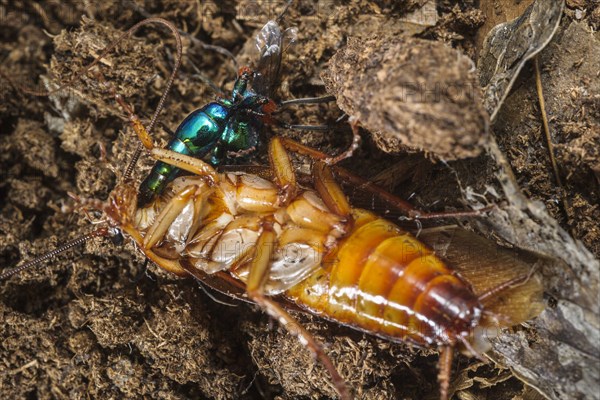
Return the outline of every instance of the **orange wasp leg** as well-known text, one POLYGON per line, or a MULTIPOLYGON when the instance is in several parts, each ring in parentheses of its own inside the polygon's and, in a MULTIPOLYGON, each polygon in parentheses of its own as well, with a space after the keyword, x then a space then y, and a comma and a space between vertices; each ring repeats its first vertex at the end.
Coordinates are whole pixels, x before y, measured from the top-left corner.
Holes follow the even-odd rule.
POLYGON ((186 171, 206 178, 209 185, 213 186, 218 179, 218 175, 214 168, 207 163, 199 159, 181 154, 167 149, 156 147, 152 138, 149 133, 133 110, 119 94, 112 89, 115 99, 128 115, 132 128, 146 149, 150 151, 150 155, 155 159, 177 167, 186 171))
POLYGON ((287 331, 298 338, 311 352, 315 358, 319 360, 329 373, 332 379, 333 384, 338 392, 341 399, 348 400, 352 398, 344 380, 340 375, 330 359, 324 351, 322 347, 307 330, 302 327, 293 317, 274 301, 264 295, 264 288, 269 276, 270 268, 270 262, 275 244, 276 239, 270 221, 263 222, 262 231, 256 244, 254 257, 251 263, 249 276, 247 283, 247 293, 250 298, 272 317, 278 320, 287 331))
POLYGON ((219 179, 217 172, 211 165, 199 159, 178 153, 171 150, 160 148, 153 148, 150 154, 155 159, 177 167, 183 170, 205 178, 207 184, 213 186, 219 179))

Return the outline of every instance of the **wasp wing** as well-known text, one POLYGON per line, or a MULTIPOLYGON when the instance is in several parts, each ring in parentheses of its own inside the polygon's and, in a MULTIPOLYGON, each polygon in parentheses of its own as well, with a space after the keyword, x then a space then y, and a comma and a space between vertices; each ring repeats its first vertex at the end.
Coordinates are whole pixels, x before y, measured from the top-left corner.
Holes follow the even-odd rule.
POLYGON ((259 53, 259 58, 258 63, 255 69, 255 74, 252 87, 256 93, 270 98, 272 97, 278 85, 282 58, 283 54, 292 43, 295 42, 297 35, 297 28, 292 28, 282 31, 279 25, 272 20, 267 22, 256 37, 256 47, 259 53))

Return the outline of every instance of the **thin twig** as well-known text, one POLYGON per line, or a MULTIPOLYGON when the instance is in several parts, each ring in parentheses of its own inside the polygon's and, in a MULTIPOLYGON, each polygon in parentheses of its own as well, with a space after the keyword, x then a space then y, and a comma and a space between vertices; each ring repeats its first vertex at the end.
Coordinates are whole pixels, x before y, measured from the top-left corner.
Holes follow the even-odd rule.
POLYGON ((566 193, 560 176, 556 159, 554 153, 554 149, 550 133, 549 125, 546 110, 540 71, 539 64, 539 58, 537 55, 534 59, 535 73, 536 85, 540 108, 542 117, 543 127, 550 159, 556 183, 559 186, 561 199, 563 206, 565 215, 568 223, 569 217, 568 213, 569 205, 565 193, 566 193))

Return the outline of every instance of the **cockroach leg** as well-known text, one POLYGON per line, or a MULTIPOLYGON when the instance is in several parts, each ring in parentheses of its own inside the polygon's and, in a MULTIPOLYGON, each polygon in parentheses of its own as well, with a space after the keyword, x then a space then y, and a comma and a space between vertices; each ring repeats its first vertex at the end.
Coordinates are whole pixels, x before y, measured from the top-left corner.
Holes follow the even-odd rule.
POLYGON ((314 185, 322 199, 332 212, 347 219, 351 218, 351 207, 341 187, 337 184, 329 167, 325 163, 318 161, 313 168, 314 176, 314 185))
POLYGON ((361 138, 359 134, 359 124, 358 120, 351 118, 350 123, 353 135, 353 139, 351 144, 349 148, 340 154, 334 157, 329 157, 323 161, 329 165, 334 165, 347 158, 351 157, 359 146, 361 141, 361 138))
MULTIPOLYGON (((364 178, 358 176, 339 166, 335 166, 333 170, 342 182, 354 185, 359 189, 365 190, 375 195, 392 207, 398 210, 411 219, 432 219, 449 218, 472 217, 481 217, 487 212, 493 210, 496 206, 491 206, 475 210, 454 211, 432 212, 427 212, 420 210, 412 205, 408 202, 388 192, 364 178)), ((324 153, 299 143, 290 138, 281 138, 282 144, 290 151, 307 156, 315 160, 326 162, 333 158, 324 153)))
POLYGON ((189 201, 196 193, 199 187, 196 185, 191 185, 186 187, 170 199, 147 232, 143 241, 143 246, 146 250, 151 248, 159 242, 164 236, 173 221, 177 218, 189 201))
POLYGON ((268 221, 264 221, 262 227, 262 231, 256 244, 254 256, 251 262, 250 270, 246 287, 248 296, 251 299, 273 318, 277 319, 288 332, 298 338, 311 352, 315 358, 319 360, 329 373, 333 383, 341 399, 346 400, 350 400, 352 397, 348 388, 344 380, 340 375, 330 359, 324 351, 322 347, 307 330, 302 327, 293 317, 274 301, 264 295, 264 288, 268 279, 271 265, 270 261, 275 247, 276 236, 273 230, 272 223, 268 221))
POLYGON ((441 346, 440 351, 438 366, 438 380, 440 388, 440 400, 448 400, 448 395, 452 363, 454 352, 454 346, 441 346))
POLYGON ((532 268, 530 272, 516 277, 508 281, 502 283, 497 286, 493 287, 482 293, 478 297, 480 302, 484 302, 491 297, 505 290, 506 290, 523 285, 532 277, 535 271, 535 268, 532 268))
POLYGON ((269 143, 269 159, 272 170, 275 176, 275 180, 280 192, 279 198, 279 202, 282 206, 287 205, 292 198, 294 198, 298 190, 296 176, 294 169, 288 154, 281 142, 280 137, 273 137, 269 143))
POLYGON ((464 336, 460 335, 458 336, 457 336, 460 341, 470 353, 470 355, 476 358, 480 361, 484 363, 488 362, 481 353, 477 351, 469 341, 464 336))
POLYGON ((197 158, 181 154, 171 150, 155 147, 150 151, 151 156, 155 159, 166 163, 196 175, 204 177, 209 185, 213 186, 219 179, 216 170, 209 164, 197 158))

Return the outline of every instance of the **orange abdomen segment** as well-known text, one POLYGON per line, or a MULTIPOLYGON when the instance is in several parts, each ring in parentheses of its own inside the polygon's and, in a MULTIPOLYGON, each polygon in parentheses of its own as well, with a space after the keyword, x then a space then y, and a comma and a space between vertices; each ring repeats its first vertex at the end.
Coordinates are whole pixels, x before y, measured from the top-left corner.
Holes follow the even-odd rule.
POLYGON ((459 278, 426 246, 413 236, 387 221, 379 218, 374 219, 354 229, 340 244, 335 254, 333 267, 328 272, 321 270, 286 293, 295 301, 316 313, 372 332, 425 344, 447 339, 446 331, 454 329, 454 315, 464 307, 478 302, 468 286, 459 278), (455 297, 461 301, 454 305, 455 297))

